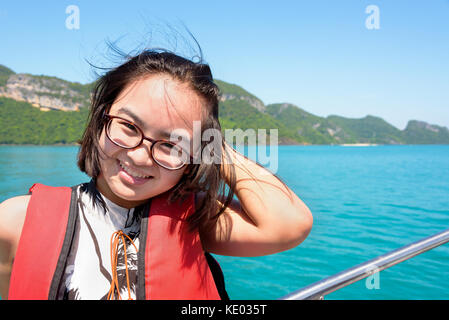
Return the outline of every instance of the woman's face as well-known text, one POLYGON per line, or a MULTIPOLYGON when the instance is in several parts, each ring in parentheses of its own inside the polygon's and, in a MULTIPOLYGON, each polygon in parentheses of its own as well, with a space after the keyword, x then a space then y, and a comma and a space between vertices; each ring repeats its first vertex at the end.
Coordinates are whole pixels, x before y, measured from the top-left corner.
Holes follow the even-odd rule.
MULTIPOLYGON (((127 86, 117 98, 109 111, 109 115, 116 115, 131 121, 139 126, 145 136, 155 140, 170 140, 170 134, 176 129, 183 129, 191 142, 193 138, 193 121, 201 121, 201 100, 197 94, 186 85, 174 80, 168 75, 161 75, 153 75, 136 81, 127 86)), ((169 170, 158 165, 151 156, 151 142, 145 139, 140 146, 133 149, 124 149, 111 142, 103 129, 100 139, 100 174, 97 179, 97 187, 101 193, 109 199, 122 207, 131 208, 143 203, 149 199, 166 191, 176 185, 185 173, 187 166, 177 170, 169 170), (150 178, 140 179, 130 179, 129 172, 133 175, 150 176, 150 178)))

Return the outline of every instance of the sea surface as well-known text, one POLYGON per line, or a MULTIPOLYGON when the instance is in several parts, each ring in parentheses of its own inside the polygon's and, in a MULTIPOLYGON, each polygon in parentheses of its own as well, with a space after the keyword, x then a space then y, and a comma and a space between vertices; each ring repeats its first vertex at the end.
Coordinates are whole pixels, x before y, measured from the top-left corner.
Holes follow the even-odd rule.
MULTIPOLYGON (((313 229, 307 239, 296 248, 273 255, 250 258, 215 256, 220 263, 225 276, 226 288, 231 299, 277 299, 305 286, 405 245, 449 228, 449 145, 402 145, 394 146, 345 147, 341 146, 279 146, 277 175, 310 207, 314 217, 313 229)), ((449 244, 445 244, 383 271, 369 281, 362 280, 326 296, 328 300, 358 299, 449 299, 449 244)), ((33 183, 37 182, 55 186, 70 186, 89 181, 89 177, 79 171, 76 165, 77 146, 0 146, 0 201, 26 193, 33 183)))

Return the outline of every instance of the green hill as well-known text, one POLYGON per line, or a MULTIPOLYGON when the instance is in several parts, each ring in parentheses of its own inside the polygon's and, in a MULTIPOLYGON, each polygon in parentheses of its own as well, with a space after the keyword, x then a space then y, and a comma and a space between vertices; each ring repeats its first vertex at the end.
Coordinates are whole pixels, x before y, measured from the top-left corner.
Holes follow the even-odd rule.
POLYGON ((362 143, 385 144, 399 144, 403 143, 402 132, 381 118, 369 115, 360 119, 350 119, 332 115, 327 117, 329 122, 343 129, 345 136, 342 140, 347 141, 344 143, 362 143))
POLYGON ((295 136, 298 142, 310 144, 330 144, 336 142, 327 130, 329 126, 325 118, 318 117, 294 105, 286 103, 281 104, 273 104, 267 105, 267 111, 272 117, 276 119, 287 127, 291 135, 295 136))
MULTIPOLYGON (((333 115, 326 117, 317 116, 289 103, 279 103, 266 105, 256 96, 238 85, 219 80, 215 80, 220 89, 220 107, 219 116, 223 131, 230 129, 241 129, 243 137, 252 131, 257 134, 258 129, 265 129, 268 136, 271 129, 278 129, 279 144, 342 144, 361 143, 384 144, 449 144, 449 132, 447 128, 429 124, 415 120, 409 121, 406 129, 401 131, 379 117, 369 115, 359 119, 354 119, 333 115)), ((87 117, 90 96, 94 83, 82 84, 44 75, 19 74, 0 64, 0 144, 41 144, 74 143, 81 137, 87 117)))
POLYGON ((79 111, 66 112, 57 110, 41 111, 37 108, 33 107, 28 103, 14 100, 8 98, 0 97, 0 144, 34 144, 38 145, 61 144, 71 144, 76 142, 81 136, 86 123, 88 112, 88 108, 83 108, 79 111))
POLYGON ((448 128, 435 125, 431 125, 425 122, 414 120, 408 122, 403 134, 405 143, 410 144, 447 144, 449 140, 449 132, 448 128))
POLYGON ((10 75, 15 74, 15 72, 3 65, 0 65, 0 87, 5 86, 8 78, 9 78, 10 75))

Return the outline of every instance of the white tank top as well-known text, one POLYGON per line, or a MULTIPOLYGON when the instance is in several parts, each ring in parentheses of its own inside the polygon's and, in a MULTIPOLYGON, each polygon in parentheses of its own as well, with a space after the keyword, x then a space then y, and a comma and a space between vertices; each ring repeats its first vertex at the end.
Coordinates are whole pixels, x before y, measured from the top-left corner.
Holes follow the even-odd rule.
MULTIPOLYGON (((77 187, 78 207, 78 212, 72 244, 68 257, 58 296, 59 299, 79 300, 84 299, 93 300, 106 299, 111 286, 112 277, 111 266, 111 237, 115 231, 121 230, 131 238, 138 249, 140 228, 141 212, 142 207, 128 209, 119 206, 109 200, 96 190, 96 196, 92 192, 92 180, 90 184, 86 183, 77 187), (101 199, 105 202, 104 208, 101 199)), ((131 298, 136 299, 137 269, 137 251, 127 238, 126 245, 128 271, 131 293, 131 298)), ((121 299, 128 300, 128 292, 125 271, 125 263, 123 242, 120 241, 118 252, 117 275, 120 291, 121 299)))

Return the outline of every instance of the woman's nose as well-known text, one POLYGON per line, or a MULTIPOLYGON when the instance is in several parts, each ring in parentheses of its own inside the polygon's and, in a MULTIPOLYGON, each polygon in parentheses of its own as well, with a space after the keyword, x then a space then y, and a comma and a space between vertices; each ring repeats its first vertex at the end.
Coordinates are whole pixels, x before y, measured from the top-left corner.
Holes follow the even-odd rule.
POLYGON ((155 164, 155 162, 153 158, 151 149, 152 143, 148 141, 143 141, 141 145, 133 149, 129 149, 127 153, 128 153, 128 155, 133 161, 135 165, 144 166, 150 166, 155 164))

